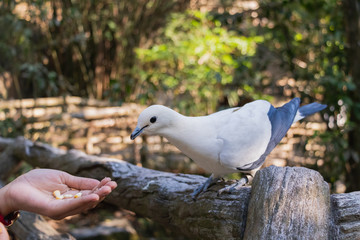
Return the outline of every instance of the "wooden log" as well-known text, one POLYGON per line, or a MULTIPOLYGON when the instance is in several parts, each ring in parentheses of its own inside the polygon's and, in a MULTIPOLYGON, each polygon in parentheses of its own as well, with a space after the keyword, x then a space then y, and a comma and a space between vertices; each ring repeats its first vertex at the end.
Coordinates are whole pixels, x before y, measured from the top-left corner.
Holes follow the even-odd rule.
POLYGON ((109 118, 119 117, 133 115, 131 114, 137 113, 143 109, 144 109, 144 107, 136 105, 131 104, 127 104, 120 107, 106 107, 102 108, 90 107, 86 107, 80 112, 74 113, 73 112, 72 117, 77 118, 79 118, 87 120, 96 120, 100 119, 109 118))
MULTIPOLYGON (((207 178, 195 175, 166 173, 139 167, 120 160, 90 156, 76 150, 64 151, 51 147, 45 144, 33 143, 24 139, 17 139, 15 144, 20 146, 14 154, 18 159, 24 160, 34 166, 45 168, 52 168, 62 170, 76 175, 101 179, 107 175, 118 183, 118 187, 104 200, 121 208, 129 209, 141 216, 148 217, 192 238, 211 239, 236 239, 241 238, 245 228, 245 222, 250 192, 250 188, 246 187, 233 194, 216 197, 218 189, 224 185, 216 185, 194 202, 190 195, 195 188, 207 178)), ((4 139, 0 139, 0 146, 5 143, 4 139)))
POLYGON ((10 100, 4 101, 0 101, 0 108, 3 109, 7 109, 18 108, 16 109, 25 108, 42 107, 57 106, 63 104, 64 104, 64 98, 62 97, 54 97, 50 98, 44 98, 32 99, 34 98, 28 99, 10 100))
POLYGON ((329 221, 330 217, 330 196, 328 184, 324 181, 322 177, 318 172, 304 168, 279 167, 271 166, 262 170, 257 173, 252 184, 252 192, 248 212, 245 235, 244 239, 292 239, 305 238, 320 239, 327 239, 329 234, 330 225, 329 221))
POLYGON ((11 139, 3 139, 0 143, 0 181, 4 181, 4 183, 13 172, 20 163, 22 161, 12 153, 16 152, 18 147, 20 146, 24 146, 25 142, 22 142, 23 138, 21 137, 18 139, 23 144, 19 145, 14 144, 17 140, 11 139))
POLYGON ((354 192, 343 194, 333 194, 331 197, 331 201, 333 218, 333 222, 334 228, 333 227, 334 238, 343 239, 360 239, 360 191, 356 191, 358 192, 354 192))
POLYGON ((67 233, 60 233, 55 229, 40 215, 31 212, 21 211, 20 217, 9 229, 16 237, 17 239, 26 240, 34 240, 32 239, 41 240, 76 240, 73 236, 67 233))
POLYGON ((105 118, 115 118, 132 115, 136 116, 146 107, 135 104, 127 103, 120 106, 113 106, 108 102, 88 99, 84 99, 76 97, 57 97, 55 98, 48 98, 30 99, 16 100, 0 101, 0 109, 6 109, 9 111, 0 115, 0 120, 4 120, 8 118, 19 118, 20 114, 23 117, 25 122, 30 123, 48 121, 60 119, 62 118, 61 114, 66 113, 71 114, 72 117, 87 120, 101 120, 105 118), (79 106, 67 108, 68 105, 73 106, 79 106))
POLYGON ((66 105, 73 105, 90 106, 103 107, 107 107, 111 104, 107 101, 102 101, 94 99, 86 99, 78 97, 72 96, 68 96, 64 97, 56 97, 42 98, 32 99, 34 98, 28 99, 0 101, 0 109, 8 109, 17 108, 17 109, 24 108, 45 107, 60 106, 68 104, 66 105))
MULTIPOLYGON (((0 150, 12 145, 17 145, 16 152, 10 152, 15 158, 24 160, 36 167, 59 169, 76 175, 101 179, 106 176, 113 178, 118 183, 118 187, 104 200, 121 208, 128 209, 144 217, 148 217, 193 239, 359 239, 360 229, 360 193, 356 192, 348 194, 331 195, 331 204, 328 185, 316 171, 304 168, 276 167, 272 166, 259 171, 254 178, 252 188, 246 187, 231 194, 217 196, 217 190, 225 185, 220 182, 201 195, 195 203, 189 195, 198 185, 204 182, 206 178, 196 175, 167 173, 138 167, 123 161, 86 155, 78 150, 64 151, 39 143, 33 143, 24 139, 6 139, 0 138, 0 150)), ((6 157, 5 153, 1 154, 0 159, 6 157)))

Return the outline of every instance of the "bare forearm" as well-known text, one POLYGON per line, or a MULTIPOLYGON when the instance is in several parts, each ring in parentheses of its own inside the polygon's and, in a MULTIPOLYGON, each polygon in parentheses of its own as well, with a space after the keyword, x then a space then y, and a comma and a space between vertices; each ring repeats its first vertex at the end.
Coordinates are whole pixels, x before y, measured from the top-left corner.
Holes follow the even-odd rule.
POLYGON ((5 187, 0 188, 0 214, 4 216, 5 216, 14 211, 11 207, 9 203, 8 190, 8 186, 3 186, 5 187))

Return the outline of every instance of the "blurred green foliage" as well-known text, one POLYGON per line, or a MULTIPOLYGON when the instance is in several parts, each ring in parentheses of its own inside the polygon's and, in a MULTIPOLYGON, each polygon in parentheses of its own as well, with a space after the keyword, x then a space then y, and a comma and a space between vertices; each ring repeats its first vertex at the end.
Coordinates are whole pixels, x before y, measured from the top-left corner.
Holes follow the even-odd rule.
MULTIPOLYGON (((290 72, 298 84, 298 90, 305 101, 312 101, 317 99, 327 104, 328 108, 323 118, 328 122, 328 131, 319 135, 321 142, 326 148, 325 165, 312 166, 320 171, 328 182, 333 183, 340 179, 344 180, 351 171, 347 170, 350 158, 359 159, 359 148, 353 149, 349 144, 349 134, 358 124, 350 114, 354 108, 359 110, 359 102, 351 97, 352 93, 357 89, 353 78, 349 74, 349 61, 346 50, 347 43, 344 18, 344 9, 343 2, 334 0, 306 1, 308 0, 286 1, 260 1, 260 9, 259 16, 268 20, 257 33, 264 35, 266 47, 282 57, 284 65, 290 72)), ((360 187, 357 183, 347 181, 348 185, 360 187)))
POLYGON ((252 64, 252 59, 256 52, 256 45, 264 40, 262 36, 247 37, 239 35, 235 32, 222 27, 220 21, 214 19, 211 15, 202 13, 197 11, 189 12, 172 14, 166 27, 160 44, 153 45, 148 49, 137 48, 138 63, 134 68, 134 76, 140 79, 139 93, 138 97, 143 103, 155 102, 159 91, 164 92, 172 102, 168 104, 178 108, 185 113, 195 115, 211 113, 217 109, 220 99, 226 98, 230 107, 238 106, 239 101, 239 95, 245 94, 253 95, 253 88, 249 84, 255 76, 252 64), (240 94, 238 89, 242 89, 240 94))
POLYGON ((66 0, 67 1, 53 0, 49 1, 5 0, 0 2, 0 26, 4 33, 0 38, 1 72, 9 72, 17 79, 13 79, 16 92, 12 97, 42 97, 69 94, 79 96, 97 98, 106 98, 116 100, 130 100, 134 89, 132 88, 136 85, 130 71, 134 64, 135 58, 134 48, 152 43, 152 38, 161 27, 165 25, 166 16, 172 12, 185 8, 187 0, 162 1, 148 0, 128 1, 112 1, 108 0, 96 1, 66 0))

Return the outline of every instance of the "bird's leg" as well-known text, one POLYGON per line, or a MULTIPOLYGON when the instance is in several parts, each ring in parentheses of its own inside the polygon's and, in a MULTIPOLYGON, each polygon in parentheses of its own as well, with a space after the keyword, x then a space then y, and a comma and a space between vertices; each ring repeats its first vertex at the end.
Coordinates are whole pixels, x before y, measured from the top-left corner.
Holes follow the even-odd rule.
POLYGON ((192 199, 195 200, 196 200, 198 195, 203 192, 204 192, 212 185, 216 183, 219 179, 219 177, 214 177, 214 174, 213 174, 203 183, 205 184, 203 184, 196 189, 195 190, 191 195, 192 199))
POLYGON ((218 195, 221 195, 223 193, 232 193, 233 191, 240 190, 244 185, 248 183, 250 184, 252 182, 253 178, 253 176, 251 175, 246 175, 236 182, 235 183, 223 188, 218 191, 218 195))

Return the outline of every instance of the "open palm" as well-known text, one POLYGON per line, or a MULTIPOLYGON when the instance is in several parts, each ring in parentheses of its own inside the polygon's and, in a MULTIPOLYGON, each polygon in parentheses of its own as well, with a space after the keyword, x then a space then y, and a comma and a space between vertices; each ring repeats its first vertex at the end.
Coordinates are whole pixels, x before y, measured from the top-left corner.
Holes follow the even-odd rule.
POLYGON ((7 191, 7 195, 6 199, 8 208, 8 212, 14 211, 19 209, 29 211, 48 216, 54 219, 59 219, 85 211, 96 206, 101 201, 116 187, 116 183, 109 178, 104 178, 101 182, 95 179, 79 177, 73 176, 67 173, 60 171, 48 169, 35 169, 19 177, 12 182, 5 186, 7 191), (80 198, 56 199, 53 195, 54 190, 59 190, 63 194, 75 194, 81 191, 82 195, 80 198))

